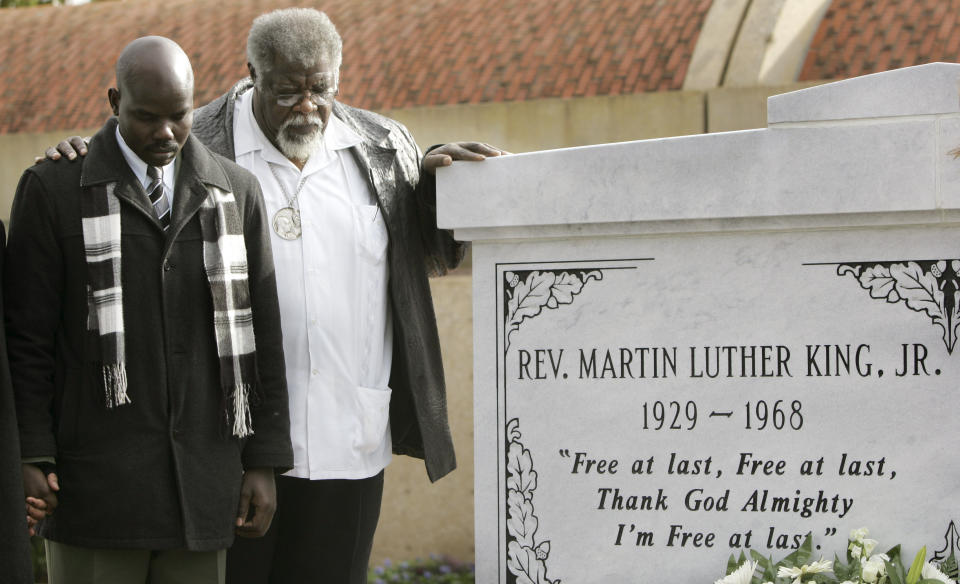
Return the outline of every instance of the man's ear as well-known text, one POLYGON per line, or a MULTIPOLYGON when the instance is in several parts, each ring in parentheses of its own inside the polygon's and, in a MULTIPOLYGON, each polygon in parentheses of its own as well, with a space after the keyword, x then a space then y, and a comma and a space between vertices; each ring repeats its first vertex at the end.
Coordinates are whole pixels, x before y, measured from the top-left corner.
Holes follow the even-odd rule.
POLYGON ((108 91, 108 99, 112 110, 114 115, 119 115, 120 95, 120 91, 116 88, 109 88, 108 91))

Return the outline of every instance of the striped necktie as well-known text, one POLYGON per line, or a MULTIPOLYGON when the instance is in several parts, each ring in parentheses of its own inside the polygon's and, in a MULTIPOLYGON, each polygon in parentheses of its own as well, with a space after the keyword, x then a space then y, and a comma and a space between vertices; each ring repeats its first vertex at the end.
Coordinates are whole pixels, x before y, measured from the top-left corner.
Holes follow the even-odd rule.
POLYGON ((147 174, 151 181, 147 189, 147 193, 162 227, 167 230, 170 224, 170 206, 169 199, 165 192, 163 180, 163 174, 161 169, 153 166, 147 166, 147 174))

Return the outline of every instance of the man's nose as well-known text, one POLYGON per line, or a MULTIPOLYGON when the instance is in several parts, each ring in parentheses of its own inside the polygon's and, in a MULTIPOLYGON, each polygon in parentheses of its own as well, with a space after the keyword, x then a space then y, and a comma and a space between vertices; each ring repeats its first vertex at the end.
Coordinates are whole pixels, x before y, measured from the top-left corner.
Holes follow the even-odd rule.
POLYGON ((162 140, 174 140, 175 138, 171 123, 161 123, 157 128, 154 135, 155 139, 162 140))
POLYGON ((308 91, 308 93, 302 94, 301 95, 299 100, 295 106, 297 110, 303 113, 312 113, 318 109, 317 105, 310 99, 311 95, 308 91))

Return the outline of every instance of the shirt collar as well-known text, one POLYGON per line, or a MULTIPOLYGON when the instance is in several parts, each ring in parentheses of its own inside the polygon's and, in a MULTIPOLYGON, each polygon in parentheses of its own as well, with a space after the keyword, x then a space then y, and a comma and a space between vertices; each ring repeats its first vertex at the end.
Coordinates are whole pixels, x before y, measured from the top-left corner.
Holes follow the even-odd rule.
MULTIPOLYGON (((267 138, 259 126, 253 114, 252 97, 255 89, 251 88, 237 98, 235 115, 236 123, 234 140, 235 152, 236 157, 259 150, 263 158, 270 162, 278 163, 289 162, 267 138)), ((324 152, 318 153, 320 158, 327 156, 335 151, 350 148, 362 143, 362 137, 345 123, 332 114, 328 121, 324 134, 323 146, 324 152)))
MULTIPOLYGON (((145 190, 147 189, 151 181, 147 173, 147 163, 137 156, 126 143, 120 132, 118 124, 115 130, 116 137, 118 145, 128 165, 145 190)), ((163 181, 168 193, 172 193, 175 182, 175 167, 176 159, 163 167, 162 166, 163 181)))

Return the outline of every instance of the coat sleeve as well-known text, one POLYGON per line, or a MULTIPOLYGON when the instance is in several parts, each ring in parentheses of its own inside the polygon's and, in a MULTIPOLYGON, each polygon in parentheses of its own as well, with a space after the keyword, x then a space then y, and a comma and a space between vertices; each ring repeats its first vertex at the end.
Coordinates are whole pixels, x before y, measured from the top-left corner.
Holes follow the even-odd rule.
MULTIPOLYGON (((10 584, 32 584, 34 580, 30 560, 30 548, 24 511, 23 486, 21 472, 21 460, 13 397, 6 352, 5 338, 0 330, 0 496, 0 514, 4 519, 0 526, 0 566, 4 566, 6 581, 10 584)), ((3 226, 0 222, 0 248, 3 244, 3 226)))
POLYGON ((63 260, 55 228, 55 223, 46 189, 37 175, 28 169, 23 175, 18 186, 11 213, 11 225, 3 277, 5 319, 10 367, 20 434, 22 457, 56 457, 53 408, 55 392, 55 344, 63 301, 63 260))
POLYGON ((244 202, 244 233, 247 255, 250 297, 253 314, 258 376, 257 398, 252 405, 251 411, 254 433, 245 443, 242 459, 244 468, 272 467, 283 473, 293 467, 288 401, 279 307, 268 223, 262 195, 257 181, 250 175, 245 177, 241 190, 244 202))
POLYGON ((410 178, 413 182, 416 214, 420 237, 424 252, 425 266, 428 276, 440 276, 457 267, 464 257, 466 250, 466 244, 455 240, 452 231, 437 228, 436 181, 433 175, 423 170, 423 154, 407 129, 398 123, 399 136, 398 153, 406 165, 412 159, 410 178))

